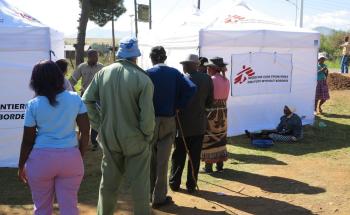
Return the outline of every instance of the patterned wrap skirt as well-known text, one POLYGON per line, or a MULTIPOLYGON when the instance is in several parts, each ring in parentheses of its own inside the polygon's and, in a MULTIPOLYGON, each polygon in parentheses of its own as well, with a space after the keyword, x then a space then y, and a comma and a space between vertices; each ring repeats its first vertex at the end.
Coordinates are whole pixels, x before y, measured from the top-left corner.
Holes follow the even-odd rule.
POLYGON ((226 143, 227 145, 227 111, 226 100, 215 100, 212 108, 207 110, 208 112, 208 121, 207 130, 204 137, 201 155, 201 160, 207 163, 214 163, 226 161, 228 157, 227 152, 226 143))
POLYGON ((327 82, 326 80, 318 80, 317 83, 316 91, 316 95, 315 99, 318 100, 326 100, 330 99, 329 91, 328 87, 327 82))

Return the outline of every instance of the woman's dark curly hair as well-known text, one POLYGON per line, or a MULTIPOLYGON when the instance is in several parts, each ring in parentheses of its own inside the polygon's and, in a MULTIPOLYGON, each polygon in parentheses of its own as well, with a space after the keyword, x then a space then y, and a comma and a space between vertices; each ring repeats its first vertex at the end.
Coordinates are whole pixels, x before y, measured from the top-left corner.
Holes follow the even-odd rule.
POLYGON ((65 59, 61 59, 56 61, 57 66, 61 69, 61 71, 63 74, 64 75, 67 73, 68 63, 65 59))
POLYGON ((35 92, 37 96, 46 96, 49 101, 50 105, 54 106, 57 105, 56 95, 64 91, 64 77, 60 69, 55 62, 51 61, 42 61, 34 66, 30 82, 30 86, 35 92))

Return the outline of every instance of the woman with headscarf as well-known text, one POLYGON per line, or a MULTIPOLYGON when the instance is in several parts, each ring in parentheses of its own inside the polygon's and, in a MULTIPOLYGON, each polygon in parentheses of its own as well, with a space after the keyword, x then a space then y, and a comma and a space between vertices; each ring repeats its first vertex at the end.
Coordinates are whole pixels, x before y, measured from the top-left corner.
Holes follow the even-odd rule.
POLYGON ((280 118, 280 122, 275 130, 264 130, 260 133, 250 133, 250 132, 246 130, 246 134, 249 138, 256 139, 271 139, 275 142, 295 142, 303 138, 302 123, 301 118, 294 112, 297 110, 290 105, 286 105, 284 108, 284 115, 280 118))
POLYGON ((318 69, 317 76, 317 84, 316 88, 315 105, 315 112, 317 112, 317 109, 320 114, 322 114, 323 113, 322 106, 326 101, 330 99, 329 90, 327 83, 328 71, 327 65, 324 63, 327 58, 324 54, 319 54, 318 59, 318 64, 317 71, 318 69))
POLYGON ((229 94, 230 85, 229 81, 226 77, 225 74, 227 70, 226 67, 227 64, 223 62, 223 58, 217 57, 212 59, 207 63, 203 64, 208 67, 208 73, 211 77, 213 82, 214 96, 214 101, 212 107, 208 111, 208 123, 207 130, 204 137, 201 155, 201 159, 205 162, 204 172, 209 173, 213 172, 213 164, 216 163, 216 167, 217 171, 223 171, 223 162, 227 160, 227 151, 226 147, 227 141, 227 107, 226 102, 228 98, 229 94))

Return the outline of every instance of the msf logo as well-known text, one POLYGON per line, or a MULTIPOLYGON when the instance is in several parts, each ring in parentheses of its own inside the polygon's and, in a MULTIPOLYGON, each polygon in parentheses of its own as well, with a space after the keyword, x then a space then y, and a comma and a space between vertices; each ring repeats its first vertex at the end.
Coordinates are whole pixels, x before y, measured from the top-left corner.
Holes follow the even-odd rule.
POLYGON ((242 69, 236 76, 234 80, 234 84, 241 84, 247 81, 249 77, 253 76, 254 74, 255 76, 255 73, 251 67, 246 67, 246 65, 243 65, 242 69))

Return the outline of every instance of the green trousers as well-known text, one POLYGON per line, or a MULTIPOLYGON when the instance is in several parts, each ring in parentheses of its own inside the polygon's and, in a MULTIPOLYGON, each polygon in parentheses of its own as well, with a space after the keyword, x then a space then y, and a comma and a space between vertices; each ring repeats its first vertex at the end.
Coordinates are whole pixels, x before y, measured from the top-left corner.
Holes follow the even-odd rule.
POLYGON ((113 215, 116 207, 118 192, 123 176, 131 187, 131 193, 134 203, 134 215, 149 215, 150 213, 150 162, 150 147, 147 146, 142 152, 133 156, 126 157, 122 154, 118 152, 111 152, 105 149, 104 150, 101 167, 102 171, 102 176, 100 184, 98 205, 97 210, 97 215, 113 215))

